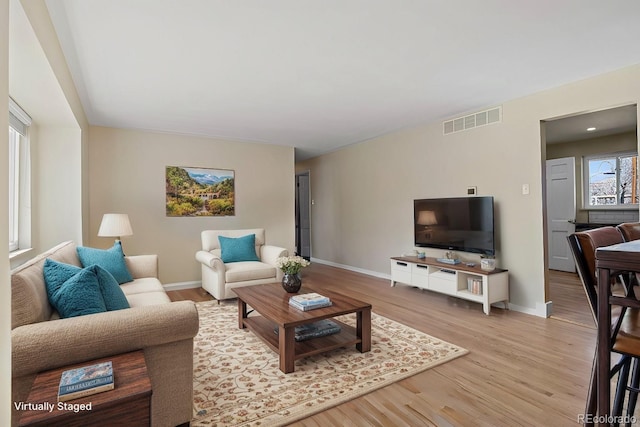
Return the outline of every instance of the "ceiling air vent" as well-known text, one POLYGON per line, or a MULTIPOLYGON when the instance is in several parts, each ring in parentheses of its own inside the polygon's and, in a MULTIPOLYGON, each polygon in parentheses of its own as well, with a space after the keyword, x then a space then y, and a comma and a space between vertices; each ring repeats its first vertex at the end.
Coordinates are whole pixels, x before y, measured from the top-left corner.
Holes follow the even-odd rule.
POLYGON ((471 129, 474 128, 500 122, 502 116, 501 111, 501 107, 497 107, 491 109, 478 112, 468 115, 456 118, 443 122, 443 132, 445 135, 471 129))

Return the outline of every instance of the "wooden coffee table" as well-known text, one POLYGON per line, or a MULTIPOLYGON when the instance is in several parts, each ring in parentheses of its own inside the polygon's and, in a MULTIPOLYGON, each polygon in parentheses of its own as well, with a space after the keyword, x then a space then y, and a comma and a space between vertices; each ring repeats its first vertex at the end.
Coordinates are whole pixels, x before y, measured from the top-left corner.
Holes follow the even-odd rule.
MULTIPOLYGON (((289 373, 294 371, 295 360, 355 344, 356 348, 361 352, 368 352, 371 348, 371 305, 340 294, 323 291, 319 293, 330 298, 333 306, 303 312, 289 305, 290 294, 284 291, 279 283, 234 288, 234 291, 238 297, 239 327, 249 329, 259 337, 271 348, 279 354, 279 367, 282 372, 289 373), (355 313, 357 320, 355 328, 333 319, 342 328, 340 333, 299 342, 295 342, 295 327, 350 313, 355 313), (261 316, 248 317, 247 306, 251 308, 261 316), (274 331, 274 327, 278 327, 278 335, 274 331)), ((316 292, 310 289, 305 289, 299 293, 316 292)))

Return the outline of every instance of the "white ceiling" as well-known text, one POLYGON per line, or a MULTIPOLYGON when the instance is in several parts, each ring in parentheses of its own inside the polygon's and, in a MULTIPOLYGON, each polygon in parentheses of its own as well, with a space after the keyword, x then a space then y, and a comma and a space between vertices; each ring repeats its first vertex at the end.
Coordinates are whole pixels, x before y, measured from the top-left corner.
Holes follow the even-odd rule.
POLYGON ((640 62, 639 0, 541 0, 537 1, 487 0, 428 1, 406 0, 46 0, 49 10, 91 125, 183 133, 243 141, 262 142, 296 147, 296 158, 303 159, 407 127, 430 123, 640 62))

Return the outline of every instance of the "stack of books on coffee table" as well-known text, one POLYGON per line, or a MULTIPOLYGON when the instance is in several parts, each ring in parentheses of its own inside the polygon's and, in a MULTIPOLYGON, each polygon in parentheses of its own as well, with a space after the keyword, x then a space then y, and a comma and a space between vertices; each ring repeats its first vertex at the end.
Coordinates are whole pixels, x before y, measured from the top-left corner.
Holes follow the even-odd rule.
POLYGON ((317 293, 306 293, 290 297, 289 304, 293 307, 303 311, 307 311, 320 308, 331 306, 332 304, 331 300, 327 297, 321 295, 317 293))
MULTIPOLYGON (((294 337, 295 341, 305 341, 310 339, 322 337, 339 333, 341 331, 341 327, 335 322, 329 319, 325 319, 308 324, 301 325, 295 327, 295 333, 294 337)), ((276 326, 273 331, 277 335, 279 334, 279 330, 276 326)))

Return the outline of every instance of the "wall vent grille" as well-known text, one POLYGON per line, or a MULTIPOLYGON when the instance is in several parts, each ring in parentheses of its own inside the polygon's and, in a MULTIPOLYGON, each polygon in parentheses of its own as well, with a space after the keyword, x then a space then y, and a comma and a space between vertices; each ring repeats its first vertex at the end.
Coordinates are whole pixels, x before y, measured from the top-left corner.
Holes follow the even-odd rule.
POLYGON ((443 122, 443 134, 445 135, 467 130, 478 127, 501 122, 502 118, 502 114, 501 107, 496 107, 494 108, 478 112, 468 115, 456 118, 443 122))

